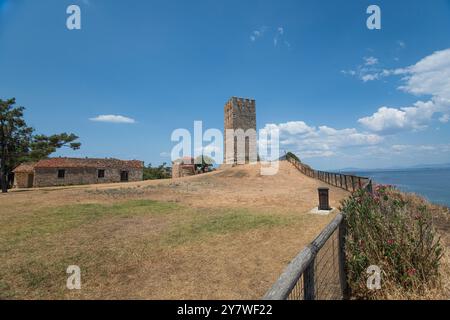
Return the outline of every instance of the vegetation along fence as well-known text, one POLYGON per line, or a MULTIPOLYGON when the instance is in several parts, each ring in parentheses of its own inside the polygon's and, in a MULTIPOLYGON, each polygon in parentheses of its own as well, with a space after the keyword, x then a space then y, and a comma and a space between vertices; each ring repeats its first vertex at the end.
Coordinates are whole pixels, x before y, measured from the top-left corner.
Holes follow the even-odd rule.
MULTIPOLYGON (((340 212, 305 249, 301 251, 289 264, 276 282, 265 295, 262 299, 271 300, 339 300, 348 298, 348 288, 346 279, 344 246, 345 240, 345 231, 344 215, 340 212)), ((307 176, 313 177, 332 185, 351 191, 366 187, 371 193, 372 184, 370 179, 356 176, 317 171, 293 159, 288 159, 292 164, 307 176)))

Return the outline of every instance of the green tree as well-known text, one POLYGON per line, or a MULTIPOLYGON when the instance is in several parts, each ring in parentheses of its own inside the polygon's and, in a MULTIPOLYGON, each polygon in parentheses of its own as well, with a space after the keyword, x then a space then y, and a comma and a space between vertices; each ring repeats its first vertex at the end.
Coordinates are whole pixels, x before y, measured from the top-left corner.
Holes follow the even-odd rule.
POLYGON ((79 138, 73 134, 62 133, 60 134, 55 134, 50 136, 42 135, 43 134, 33 136, 32 140, 30 144, 30 151, 28 155, 29 160, 34 161, 46 158, 53 153, 58 149, 64 147, 68 147, 74 150, 79 149, 81 145, 79 142, 73 142, 79 138))
POLYGON ((170 178, 170 176, 166 167, 166 162, 161 165, 157 167, 152 167, 151 163, 146 166, 148 167, 144 167, 143 174, 143 179, 146 180, 165 179, 170 178))
POLYGON ((203 155, 196 157, 194 163, 196 164, 196 168, 197 170, 199 169, 205 172, 209 171, 209 168, 213 166, 215 162, 211 157, 203 155))
POLYGON ((205 155, 201 155, 194 159, 196 164, 201 164, 202 166, 206 166, 206 165, 210 166, 214 165, 215 161, 210 157, 205 155))
POLYGON ((73 141, 78 139, 77 135, 64 133, 49 136, 41 135, 33 135, 34 129, 26 124, 23 113, 25 108, 21 106, 16 106, 15 98, 4 100, 0 99, 0 177, 1 189, 3 193, 7 192, 9 181, 8 181, 12 171, 20 162, 27 161, 36 161, 47 157, 58 149, 65 146, 75 150, 80 148, 81 144, 73 141))
POLYGON ((293 159, 298 162, 301 162, 299 158, 293 153, 291 152, 287 152, 286 155, 286 159, 290 159, 289 158, 293 159))

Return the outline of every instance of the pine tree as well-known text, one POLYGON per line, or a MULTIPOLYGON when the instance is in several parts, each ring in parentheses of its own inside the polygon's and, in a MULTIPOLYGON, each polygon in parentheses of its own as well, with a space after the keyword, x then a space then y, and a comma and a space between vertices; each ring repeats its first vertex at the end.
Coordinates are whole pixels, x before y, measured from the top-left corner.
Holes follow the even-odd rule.
POLYGON ((77 135, 64 133, 49 136, 43 135, 33 135, 34 129, 26 124, 23 113, 26 108, 19 106, 15 106, 16 103, 15 98, 4 100, 0 99, 0 177, 1 189, 3 193, 7 192, 9 183, 8 179, 13 169, 20 163, 26 161, 37 161, 47 157, 61 147, 65 146, 75 150, 80 148, 81 144, 73 141, 78 139, 77 135))

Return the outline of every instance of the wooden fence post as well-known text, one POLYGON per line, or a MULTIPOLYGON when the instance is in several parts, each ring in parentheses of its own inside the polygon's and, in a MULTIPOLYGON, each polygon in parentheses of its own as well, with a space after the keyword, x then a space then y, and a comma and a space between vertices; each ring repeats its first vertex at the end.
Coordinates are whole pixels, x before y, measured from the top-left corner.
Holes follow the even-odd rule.
POLYGON ((347 230, 346 227, 345 215, 344 218, 341 222, 338 229, 339 235, 338 233, 339 253, 338 252, 339 260, 339 273, 340 283, 342 294, 344 300, 349 300, 350 296, 350 289, 348 285, 347 274, 347 268, 345 258, 345 239, 347 230))
POLYGON ((315 275, 314 271, 315 261, 315 256, 313 259, 305 270, 303 274, 304 288, 304 300, 315 300, 315 275))
POLYGON ((354 176, 353 175, 351 176, 352 190, 355 191, 355 187, 354 176))

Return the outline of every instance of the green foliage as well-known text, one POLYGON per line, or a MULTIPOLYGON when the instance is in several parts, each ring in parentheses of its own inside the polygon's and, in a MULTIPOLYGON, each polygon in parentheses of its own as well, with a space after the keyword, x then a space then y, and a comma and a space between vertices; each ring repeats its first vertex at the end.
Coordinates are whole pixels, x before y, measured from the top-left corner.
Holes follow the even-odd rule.
POLYGON ((15 106, 16 103, 15 98, 4 100, 0 99, 0 161, 1 163, 0 176, 2 192, 6 192, 9 183, 8 178, 12 170, 19 164, 26 161, 36 161, 47 157, 58 149, 62 147, 66 146, 72 149, 79 149, 81 144, 73 141, 78 139, 77 135, 64 133, 49 136, 41 135, 33 135, 34 129, 28 126, 24 118, 24 113, 25 108, 20 106, 15 106))
POLYGON ((299 158, 293 153, 291 152, 287 152, 286 157, 287 160, 292 159, 298 162, 301 162, 299 158))
POLYGON ((373 194, 365 190, 359 190, 342 202, 342 210, 345 214, 348 231, 346 239, 346 257, 348 272, 348 278, 352 293, 355 298, 379 298, 399 291, 404 292, 419 293, 425 289, 436 284, 439 277, 439 262, 442 255, 442 249, 432 224, 432 217, 429 209, 424 201, 415 196, 405 195, 391 187, 377 186, 373 194), (382 288, 378 291, 371 291, 366 288, 367 275, 366 270, 371 265, 378 265, 382 271, 382 288))
POLYGON ((41 135, 35 135, 32 140, 30 144, 30 151, 28 157, 31 160, 38 160, 43 159, 47 157, 58 149, 62 147, 68 147, 74 150, 80 149, 81 143, 73 142, 79 138, 73 134, 62 133, 49 136, 41 135))
POLYGON ((146 180, 166 179, 171 177, 170 173, 167 167, 166 168, 166 163, 163 163, 163 164, 157 167, 152 167, 151 163, 146 167, 144 167, 143 172, 143 179, 146 180))
POLYGON ((214 165, 215 161, 210 157, 208 156, 202 155, 197 157, 196 156, 194 163, 199 164, 201 164, 203 166, 210 166, 214 165))

